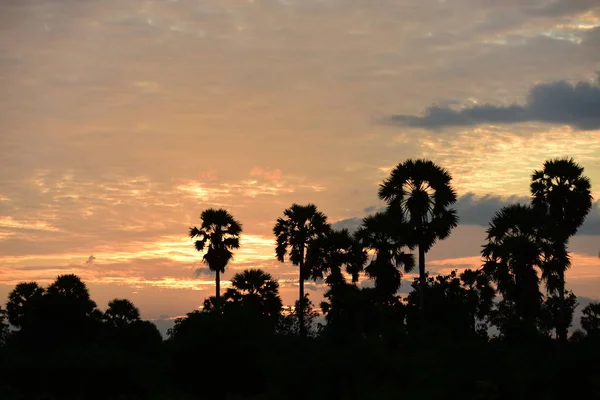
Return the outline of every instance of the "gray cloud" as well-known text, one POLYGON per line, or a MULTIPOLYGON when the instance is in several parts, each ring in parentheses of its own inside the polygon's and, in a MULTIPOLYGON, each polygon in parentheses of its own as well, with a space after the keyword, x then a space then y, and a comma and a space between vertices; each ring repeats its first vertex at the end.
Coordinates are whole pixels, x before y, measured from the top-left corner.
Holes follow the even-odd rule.
POLYGON ((355 232, 360 226, 362 222, 362 218, 361 218, 353 217, 355 218, 350 218, 342 220, 336 222, 331 225, 333 229, 338 230, 346 229, 351 232, 355 232))
POLYGON ((555 0, 555 1, 543 4, 542 6, 534 7, 528 10, 530 14, 535 15, 555 17, 561 17, 573 15, 590 10, 599 9, 597 0, 555 0))
POLYGON ((593 28, 586 32, 583 38, 583 44, 589 46, 600 46, 600 25, 599 27, 593 28))
POLYGON ((459 198, 455 206, 460 219, 460 224, 469 225, 487 226, 495 213, 503 207, 510 204, 521 203, 529 203, 529 197, 513 196, 503 197, 490 194, 480 197, 472 193, 467 193, 459 198))
POLYGON ((600 201, 596 201, 592 206, 592 208, 586 219, 584 223, 579 230, 578 233, 586 235, 600 235, 600 201))
POLYGON ((196 277, 203 277, 214 278, 215 274, 215 272, 209 269, 205 264, 199 264, 192 274, 196 277))
MULTIPOLYGON (((460 221, 460 225, 471 225, 487 227, 496 212, 503 207, 511 204, 520 203, 527 204, 530 200, 528 197, 516 196, 503 197, 490 194, 483 196, 477 196, 472 193, 467 193, 459 198, 455 205, 460 221)), ((584 223, 579 230, 577 234, 588 235, 600 235, 600 200, 592 204, 592 208, 584 223)), ((354 217, 338 221, 332 224, 333 229, 347 229, 351 232, 356 231, 360 226, 362 222, 361 218, 354 217)))
POLYGON ((514 123, 534 121, 568 125, 583 130, 594 130, 600 128, 600 80, 595 83, 583 82, 572 84, 565 81, 559 81, 536 85, 531 88, 526 101, 524 105, 514 104, 507 106, 497 106, 490 104, 479 105, 456 110, 447 107, 435 106, 429 107, 423 116, 401 115, 393 115, 388 119, 392 124, 412 126, 433 129, 454 126, 469 126, 488 123, 493 124, 514 123))
MULTIPOLYGON (((456 204, 456 208, 458 212, 461 224, 470 225, 477 225, 487 227, 495 212, 510 204, 521 203, 528 203, 530 198, 516 196, 504 197, 489 195, 478 197, 472 193, 468 193, 460 197, 456 204)), ((587 235, 600 235, 600 200, 592 204, 592 208, 585 221, 578 231, 578 234, 587 235)))

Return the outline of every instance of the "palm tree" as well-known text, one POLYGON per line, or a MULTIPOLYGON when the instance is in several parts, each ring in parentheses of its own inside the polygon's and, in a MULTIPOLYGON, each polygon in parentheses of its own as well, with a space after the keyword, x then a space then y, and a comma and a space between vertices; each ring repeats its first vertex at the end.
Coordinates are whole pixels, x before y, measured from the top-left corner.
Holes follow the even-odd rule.
POLYGON ((405 273, 413 271, 415 264, 413 254, 403 252, 403 248, 408 246, 406 239, 410 234, 410 228, 406 223, 395 224, 387 213, 377 213, 364 218, 360 229, 356 233, 356 237, 363 248, 373 251, 374 255, 365 270, 368 276, 375 280, 376 291, 384 298, 388 299, 396 293, 400 287, 402 274, 401 267, 405 273))
POLYGON ((198 238, 195 242, 195 247, 197 251, 202 252, 207 246, 207 250, 203 257, 203 262, 207 264, 210 270, 216 272, 216 296, 217 302, 220 297, 220 274, 224 272, 227 265, 233 257, 232 250, 238 249, 240 245, 239 241, 242 230, 242 225, 237 221, 225 209, 214 209, 210 208, 202 212, 201 216, 202 224, 200 228, 194 227, 190 228, 189 235, 191 239, 198 238))
POLYGON ((346 273, 350 274, 353 283, 357 283, 359 274, 362 270, 367 257, 366 253, 360 245, 352 236, 347 229, 337 230, 332 229, 327 232, 321 237, 314 241, 312 245, 307 249, 306 264, 306 270, 309 276, 316 280, 325 278, 325 283, 331 287, 335 287, 346 283, 343 273, 342 267, 345 266, 346 273))
POLYGON ((420 310, 424 319, 426 286, 425 255, 438 240, 442 240, 448 237, 452 229, 458 225, 458 218, 455 210, 448 208, 458 200, 456 194, 451 185, 451 175, 447 170, 428 160, 409 160, 397 165, 392 171, 390 177, 386 179, 380 187, 378 194, 380 199, 388 202, 388 211, 390 215, 395 215, 397 220, 400 224, 407 221, 412 231, 412 238, 418 247, 418 251, 420 291, 420 310))
MULTIPOLYGON (((289 249, 289 258, 293 264, 299 266, 299 304, 303 304, 306 300, 304 294, 304 281, 308 276, 305 270, 306 256, 307 249, 313 242, 327 233, 330 229, 327 218, 323 213, 319 212, 314 204, 310 204, 303 206, 294 203, 290 208, 283 211, 284 217, 278 219, 273 231, 277 241, 276 252, 277 258, 280 262, 284 262, 289 249)), ((304 324, 304 313, 299 311, 298 315, 301 335, 305 336, 306 332, 306 328, 304 324)))
POLYGON ((239 273, 235 274, 231 281, 232 287, 227 290, 224 297, 227 301, 231 301, 256 310, 262 315, 266 317, 274 318, 278 316, 282 306, 282 302, 279 293, 279 284, 270 274, 258 269, 250 269, 239 273))
POLYGON ((104 314, 106 319, 114 326, 120 328, 138 321, 140 321, 140 311, 132 302, 126 299, 113 299, 108 304, 108 308, 104 314))
POLYGON ((514 304, 517 318, 529 332, 535 331, 535 322, 540 308, 542 295, 539 290, 539 278, 537 270, 544 270, 545 254, 547 250, 544 237, 546 218, 530 206, 515 204, 503 208, 495 214, 487 231, 487 243, 483 246, 482 255, 485 259, 483 270, 497 285, 498 290, 503 296, 504 300, 514 304))
POLYGON ((44 294, 44 289, 35 282, 24 282, 16 285, 14 289, 9 294, 6 306, 6 312, 9 323, 17 328, 21 328, 26 325, 31 320, 33 311, 36 306, 44 294))
POLYGON ((584 169, 571 158, 557 158, 545 162, 542 170, 533 172, 531 185, 532 205, 547 214, 552 220, 553 228, 550 234, 553 245, 551 257, 553 261, 549 266, 551 270, 546 273, 550 279, 546 280, 549 291, 558 293, 559 309, 558 323, 556 327, 557 337, 562 341, 567 341, 567 327, 565 323, 565 273, 570 265, 567 249, 569 238, 575 234, 584 221, 592 206, 591 184, 589 178, 583 175, 584 169))

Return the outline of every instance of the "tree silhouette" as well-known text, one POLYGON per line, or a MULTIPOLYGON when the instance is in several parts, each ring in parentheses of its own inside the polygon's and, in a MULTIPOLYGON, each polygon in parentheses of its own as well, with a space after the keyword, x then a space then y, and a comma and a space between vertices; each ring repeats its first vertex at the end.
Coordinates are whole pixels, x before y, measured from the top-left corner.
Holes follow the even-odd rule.
POLYGON ((568 325, 566 320, 565 287, 565 274, 570 264, 567 251, 568 239, 575 234, 584 221, 592 206, 591 184, 589 178, 583 175, 584 169, 571 158, 557 158, 545 162, 542 170, 537 170, 532 174, 531 190, 533 207, 542 211, 550 217, 550 223, 554 225, 551 231, 551 239, 553 243, 549 256, 553 262, 547 263, 548 273, 547 285, 549 290, 558 294, 559 312, 556 327, 557 336, 561 341, 566 342, 568 325))
MULTIPOLYGON (((304 282, 308 277, 307 271, 305 269, 307 249, 318 239, 326 234, 330 229, 326 216, 322 213, 318 211, 316 206, 312 204, 304 206, 294 204, 289 208, 283 211, 284 217, 278 219, 273 231, 277 241, 276 252, 277 258, 280 262, 284 262, 289 251, 289 258, 293 264, 299 266, 299 303, 301 306, 299 310, 305 309, 304 282)), ((300 332, 301 336, 305 336, 306 332, 303 312, 299 312, 298 314, 300 332)))
POLYGON ((486 321, 493 307, 496 294, 495 290, 492 286, 489 276, 485 274, 483 270, 475 270, 467 269, 460 274, 460 280, 462 285, 466 292, 467 310, 468 308, 471 318, 471 327, 473 332, 487 335, 487 325, 486 321))
MULTIPOLYGON (((465 288, 461 285, 461 281, 454 269, 449 275, 439 275, 435 277, 427 277, 427 297, 426 310, 427 324, 425 333, 437 336, 442 340, 461 338, 476 333, 476 329, 473 327, 477 304, 471 303, 465 288)), ((422 333, 420 322, 420 318, 417 317, 420 303, 420 290, 422 290, 419 279, 415 279, 412 285, 413 290, 408 294, 407 301, 409 311, 407 317, 407 327, 409 333, 414 331, 422 333)))
POLYGON ((523 334, 530 334, 534 332, 536 319, 540 308, 542 295, 539 290, 539 278, 536 268, 542 270, 544 266, 544 255, 546 250, 544 244, 545 220, 544 216, 529 206, 516 204, 505 207, 495 214, 487 231, 487 241, 482 251, 482 255, 485 259, 483 270, 491 279, 497 283, 497 287, 506 302, 505 307, 513 303, 516 315, 522 323, 519 327, 524 329, 523 334))
POLYGON ((388 213, 377 213, 363 219, 362 225, 356 233, 356 237, 361 246, 374 253, 365 270, 366 274, 375 281, 376 292, 380 294, 381 299, 391 299, 400 287, 401 283, 402 272, 399 268, 406 272, 412 271, 415 264, 413 255, 402 250, 409 245, 407 239, 411 233, 409 224, 393 222, 388 213))
POLYGON ((207 250, 203 257, 203 261, 208 265, 211 271, 215 271, 216 275, 215 281, 216 285, 216 298, 220 299, 220 274, 224 272, 227 265, 233 257, 233 250, 239 248, 239 241, 242 230, 242 225, 231 216, 225 209, 211 209, 203 210, 201 216, 202 224, 200 228, 195 227, 191 228, 189 234, 191 238, 198 238, 195 242, 195 247, 197 251, 202 252, 207 246, 207 250))
MULTIPOLYGON (((548 337, 550 337, 553 330, 555 330, 559 323, 563 323, 567 329, 572 325, 574 311, 578 304, 577 299, 573 292, 565 291, 565 297, 562 301, 556 294, 552 294, 546 297, 542 305, 539 325, 548 337)), ((557 332, 557 338, 559 338, 557 332)))
POLYGON ((271 275, 259 269, 250 269, 234 275, 231 281, 232 287, 227 290, 224 297, 226 301, 236 303, 265 317, 272 319, 276 319, 279 315, 282 306, 282 302, 279 296, 279 283, 275 281, 271 275))
POLYGON ((46 289, 45 297, 55 302, 54 306, 63 306, 69 308, 60 311, 67 312, 65 311, 73 312, 73 315, 82 316, 90 316, 96 307, 96 303, 91 299, 87 287, 76 274, 67 274, 65 275, 59 275, 53 283, 46 289))
POLYGON ((408 222, 412 230, 412 237, 418 248, 419 277, 422 288, 420 292, 420 307, 424 320, 426 283, 425 255, 438 240, 442 240, 448 237, 452 229, 458 225, 458 218, 455 210, 448 208, 457 201, 455 190, 451 187, 451 175, 447 170, 428 160, 409 160, 397 165, 392 171, 390 176, 380 186, 378 194, 380 199, 385 200, 388 204, 388 211, 399 223, 408 222))
POLYGON ((588 336, 596 336, 600 335, 600 302, 592 302, 585 307, 582 311, 582 316, 580 320, 581 326, 584 329, 588 336))
POLYGON ((29 282, 27 283, 18 283, 15 287, 9 294, 6 309, 8 320, 10 324, 18 328, 24 327, 33 317, 34 307, 39 306, 39 301, 44 294, 44 289, 39 286, 36 282, 29 282))
MULTIPOLYGON (((492 286, 489 278, 480 270, 472 270, 468 269, 459 275, 455 269, 449 275, 440 275, 427 278, 428 283, 426 287, 428 299, 426 304, 427 318, 426 333, 445 339, 454 338, 482 337, 487 339, 488 326, 487 321, 494 304, 495 290, 492 286)), ((412 285, 413 290, 409 294, 407 298, 407 329, 411 332, 416 331, 421 334, 418 313, 421 287, 419 280, 415 279, 412 285)))
POLYGON ((4 310, 0 305, 0 346, 3 346, 8 336, 9 329, 8 326, 7 321, 6 323, 7 317, 6 310, 4 310))
POLYGON ((304 297, 303 301, 296 300, 290 314, 280 316, 277 327, 277 334, 285 336, 297 336, 299 333, 303 337, 315 337, 318 333, 318 327, 315 326, 315 319, 320 314, 315 310, 308 293, 304 297))
POLYGON ((106 320, 113 326, 118 328, 122 328, 137 321, 140 321, 140 311, 132 302, 126 299, 113 299, 108 303, 108 307, 104 314, 106 320))
POLYGON ((316 239, 307 250, 306 263, 306 270, 309 276, 316 280, 324 278, 326 284, 332 287, 344 284, 346 280, 343 274, 345 265, 345 272, 351 276, 352 282, 357 282, 367 257, 366 253, 358 242, 352 236, 347 229, 337 230, 328 230, 323 236, 316 239))

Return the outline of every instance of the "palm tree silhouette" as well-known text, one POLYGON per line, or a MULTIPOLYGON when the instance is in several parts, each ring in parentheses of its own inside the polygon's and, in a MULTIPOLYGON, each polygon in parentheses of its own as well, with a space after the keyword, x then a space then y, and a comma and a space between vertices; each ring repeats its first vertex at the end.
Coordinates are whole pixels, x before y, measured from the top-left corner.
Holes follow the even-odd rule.
POLYGON ((513 302, 516 308, 515 312, 526 330, 530 332, 535 331, 535 320, 540 307, 542 295, 539 290, 539 277, 536 269, 544 270, 544 255, 547 250, 545 244, 544 236, 546 217, 529 206, 517 204, 503 208, 495 214, 487 231, 487 243, 483 246, 482 255, 485 259, 483 270, 497 285, 498 290, 507 301, 513 302))
POLYGON ((309 276, 316 280, 325 278, 325 283, 332 287, 342 285, 346 283, 343 273, 342 266, 346 267, 345 272, 351 275, 353 284, 358 281, 359 273, 361 272, 366 261, 366 253, 359 244, 352 236, 347 229, 337 230, 332 229, 319 238, 307 249, 306 264, 306 270, 309 276))
POLYGON ((559 312, 556 329, 557 337, 564 343, 567 339, 567 327, 565 323, 565 274, 570 265, 567 249, 569 238, 575 234, 584 221, 592 206, 591 184, 589 178, 583 175, 584 169, 571 158, 557 158, 545 162, 542 170, 537 170, 532 174, 531 190, 533 207, 542 211, 550 217, 553 225, 550 233, 553 244, 550 256, 553 262, 547 264, 550 269, 547 274, 549 279, 546 280, 549 291, 558 293, 559 303, 559 312))
POLYGON ((6 313, 10 324, 18 328, 22 328, 32 317, 32 312, 34 308, 44 294, 45 290, 35 282, 24 282, 16 285, 14 289, 9 294, 6 306, 6 313))
POLYGON ((395 223, 387 213, 376 213, 363 219, 362 225, 356 233, 357 240, 365 249, 374 251, 374 255, 370 262, 365 269, 366 274, 375 281, 376 292, 384 299, 390 298, 400 289, 402 273, 398 268, 402 267, 405 273, 411 272, 415 267, 414 255, 404 252, 403 248, 408 246, 406 239, 410 234, 410 227, 404 223, 395 223))
POLYGON ((140 320, 140 311, 132 302, 126 299, 113 299, 108 303, 108 307, 104 315, 106 319, 114 326, 120 328, 140 320))
POLYGON ((206 263, 211 271, 215 271, 216 295, 217 303, 220 297, 220 274, 224 272, 227 265, 233 257, 232 250, 238 249, 240 245, 239 241, 242 230, 242 225, 237 221, 225 209, 214 209, 210 208, 202 212, 201 216, 202 224, 200 228, 194 227, 190 228, 189 234, 190 238, 198 238, 195 242, 195 247, 197 251, 202 252, 208 246, 207 250, 203 257, 203 262, 206 263))
POLYGON ((237 303, 255 310, 265 317, 274 318, 278 316, 282 306, 282 302, 279 293, 279 284, 270 274, 258 269, 250 269, 239 273, 235 274, 231 281, 232 287, 227 290, 224 297, 227 301, 231 301, 237 303))
POLYGON ((390 176, 381 185, 378 192, 379 198, 388 203, 388 212, 402 224, 405 219, 412 229, 414 243, 418 246, 420 293, 420 308, 424 320, 426 290, 425 255, 435 243, 448 237, 451 231, 458 223, 458 218, 454 209, 448 208, 457 201, 456 193, 451 185, 451 175, 447 170, 428 160, 409 160, 397 165, 392 171, 390 176))
MULTIPOLYGON (((283 211, 284 217, 278 219, 273 229, 277 241, 276 252, 277 258, 280 262, 284 262, 289 248, 289 258, 293 264, 299 266, 299 301, 301 305, 306 301, 304 294, 304 281, 308 276, 305 270, 306 256, 307 250, 313 242, 327 233, 330 229, 327 218, 323 213, 319 212, 314 204, 310 204, 303 206, 294 203, 290 208, 283 211)), ((304 324, 304 312, 299 312, 298 314, 301 336, 305 336, 306 332, 306 328, 304 324)))

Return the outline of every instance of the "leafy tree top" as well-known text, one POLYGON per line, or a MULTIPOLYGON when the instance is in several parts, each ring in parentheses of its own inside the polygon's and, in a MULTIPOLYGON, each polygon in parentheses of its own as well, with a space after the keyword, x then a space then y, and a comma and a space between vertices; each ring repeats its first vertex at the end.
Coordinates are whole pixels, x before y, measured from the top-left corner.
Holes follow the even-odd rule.
POLYGON ((208 265, 210 270, 215 271, 224 272, 226 266, 233 257, 232 249, 236 249, 240 247, 239 237, 242 231, 242 225, 237 221, 225 209, 214 209, 210 208, 202 212, 201 216, 202 224, 200 228, 194 227, 190 228, 189 234, 191 238, 197 238, 195 245, 196 250, 202 252, 207 246, 207 250, 203 257, 203 261, 208 265))

